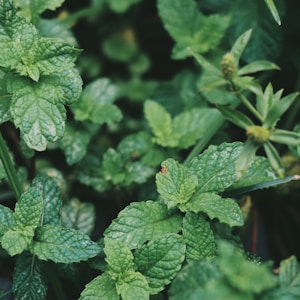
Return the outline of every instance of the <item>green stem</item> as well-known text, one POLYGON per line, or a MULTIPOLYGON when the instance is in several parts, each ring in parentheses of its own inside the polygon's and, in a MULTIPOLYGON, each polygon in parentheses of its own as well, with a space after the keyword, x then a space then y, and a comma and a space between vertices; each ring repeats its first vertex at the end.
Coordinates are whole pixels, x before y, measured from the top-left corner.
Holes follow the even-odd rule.
POLYGON ((100 11, 101 11, 102 7, 101 5, 97 6, 93 6, 85 8, 70 14, 63 19, 62 18, 62 22, 67 23, 75 23, 80 19, 87 17, 89 17, 92 15, 94 15, 100 11))
POLYGON ((205 135, 195 146, 184 161, 183 164, 186 165, 205 148, 208 143, 220 129, 223 125, 225 123, 225 119, 221 116, 220 117, 215 123, 214 126, 209 127, 205 135))
POLYGON ((1 160, 10 184, 18 200, 22 193, 22 187, 19 181, 16 170, 14 166, 10 156, 5 142, 1 133, 0 134, 0 158, 1 160))

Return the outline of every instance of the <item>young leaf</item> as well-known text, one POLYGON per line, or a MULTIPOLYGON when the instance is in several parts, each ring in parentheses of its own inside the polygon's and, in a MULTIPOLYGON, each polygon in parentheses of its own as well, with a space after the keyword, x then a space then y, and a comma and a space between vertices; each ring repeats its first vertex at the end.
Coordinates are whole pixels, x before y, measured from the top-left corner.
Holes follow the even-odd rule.
POLYGON ((1 219, 0 226, 0 239, 2 235, 9 230, 15 228, 16 226, 15 217, 14 219, 13 211, 9 208, 5 206, 1 205, 0 206, 0 221, 1 219))
POLYGON ((112 83, 109 78, 100 78, 87 85, 84 89, 78 102, 71 107, 74 114, 75 120, 82 121, 88 120, 96 124, 101 124, 105 123, 109 124, 117 122, 121 120, 122 116, 121 112, 118 107, 113 104, 116 99, 118 95, 118 90, 117 86, 112 83))
POLYGON ((95 242, 91 241, 89 237, 83 233, 77 230, 66 228, 55 227, 50 225, 44 225, 36 229, 36 233, 34 239, 30 245, 29 250, 34 254, 41 260, 51 260, 58 263, 68 263, 77 262, 81 261, 86 260, 95 256, 100 252, 100 248, 95 242))
POLYGON ((62 205, 62 201, 59 189, 55 180, 45 174, 41 173, 36 176, 32 182, 32 186, 39 190, 41 196, 43 200, 43 211, 42 226, 47 224, 56 226, 61 224, 60 217, 60 212, 62 205))
POLYGON ((186 203, 191 197, 195 191, 198 184, 198 180, 196 175, 192 173, 189 169, 172 159, 168 159, 161 164, 162 168, 161 172, 157 173, 156 178, 157 191, 166 202, 169 208, 174 207, 179 203, 186 203))
POLYGON ((274 129, 271 133, 270 138, 269 136, 270 141, 289 145, 298 146, 300 145, 300 134, 296 132, 278 129, 274 129))
POLYGON ((22 253, 18 258, 15 267, 13 277, 13 289, 16 299, 20 299, 29 300, 33 299, 38 300, 42 300, 46 298, 47 290, 47 278, 43 266, 42 262, 35 257, 27 253, 22 253))
POLYGON ((241 35, 240 35, 234 43, 230 51, 230 52, 233 56, 235 60, 236 65, 240 64, 239 63, 240 58, 243 52, 249 41, 252 34, 252 29, 250 29, 246 31, 241 35))
POLYGON ((203 258, 215 256, 216 247, 213 232, 208 221, 206 219, 203 214, 196 214, 191 212, 187 212, 183 219, 183 225, 182 232, 184 240, 186 244, 186 253, 187 259, 195 260, 199 260, 203 258))
POLYGON ((225 223, 232 227, 233 226, 242 226, 244 223, 242 212, 239 206, 233 199, 227 198, 222 198, 218 195, 211 193, 196 193, 188 203, 178 206, 182 211, 203 212, 209 216, 210 220, 216 218, 221 222, 225 223))
POLYGON ((238 70, 238 75, 240 76, 248 74, 255 73, 260 71, 271 70, 279 70, 280 68, 275 64, 271 62, 267 61, 254 61, 256 62, 252 62, 243 67, 238 70))
POLYGON ((163 290, 166 285, 170 283, 180 269, 185 257, 185 245, 181 236, 176 234, 169 234, 159 239, 153 240, 139 248, 135 252, 135 263, 139 272, 141 272, 146 278, 149 284, 151 294, 155 294, 163 290))
POLYGON ((130 249, 136 248, 148 240, 157 239, 169 233, 176 233, 180 231, 182 219, 179 215, 173 215, 168 212, 167 206, 161 203, 152 201, 133 203, 121 211, 118 216, 105 231, 104 235, 109 238, 125 243, 130 249))
POLYGON ((281 25, 281 22, 279 14, 275 5, 273 1, 274 0, 265 0, 265 2, 269 9, 274 19, 277 23, 279 25, 281 25))
POLYGON ((118 294, 116 289, 115 282, 109 275, 107 272, 106 272, 99 276, 98 276, 86 285, 85 288, 80 295, 80 296, 79 300, 119 300, 120 298, 118 294))
POLYGON ((84 203, 80 202, 77 198, 73 198, 63 206, 61 210, 61 214, 62 226, 65 227, 77 229, 86 234, 90 235, 94 227, 96 218, 95 213, 95 209, 92 203, 84 203))
POLYGON ((105 238, 105 244, 104 251, 106 255, 105 259, 108 265, 108 271, 111 277, 112 278, 117 281, 120 280, 122 281, 126 273, 134 270, 133 255, 129 248, 122 242, 108 238, 105 238))
POLYGON ((205 193, 206 192, 221 192, 233 184, 236 180, 235 163, 239 154, 242 149, 242 144, 239 142, 232 143, 224 143, 218 146, 211 146, 199 156, 194 158, 189 164, 188 167, 192 172, 198 176, 198 183, 197 192, 205 193))

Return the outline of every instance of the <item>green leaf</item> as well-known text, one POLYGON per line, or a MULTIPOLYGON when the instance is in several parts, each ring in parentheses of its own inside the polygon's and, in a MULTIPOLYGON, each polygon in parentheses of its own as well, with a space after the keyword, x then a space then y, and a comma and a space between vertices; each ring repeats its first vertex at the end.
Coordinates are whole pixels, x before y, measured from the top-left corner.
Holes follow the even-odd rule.
POLYGON ((109 238, 105 238, 105 244, 104 251, 106 255, 105 259, 108 265, 108 271, 111 277, 115 280, 123 280, 127 272, 134 271, 133 255, 129 248, 122 242, 120 242, 117 240, 113 240, 109 238))
POLYGON ((32 227, 34 230, 39 224, 42 216, 43 210, 43 201, 40 190, 32 186, 29 190, 23 193, 17 203, 16 203, 14 215, 18 229, 22 229, 26 227, 32 227))
POLYGON ((129 9, 132 5, 140 2, 142 0, 121 0, 123 1, 117 0, 107 0, 107 2, 110 8, 117 13, 123 13, 129 9))
POLYGON ((267 142, 263 144, 263 147, 266 154, 269 162, 274 170, 276 171, 279 176, 283 178, 284 176, 284 168, 280 157, 278 152, 274 146, 269 142, 267 142))
POLYGON ((216 218, 221 222, 225 223, 232 227, 233 226, 242 226, 244 223, 242 212, 238 204, 233 199, 227 198, 222 198, 218 195, 211 193, 200 193, 194 195, 190 201, 183 205, 180 205, 179 208, 183 211, 191 211, 196 213, 201 212, 205 213, 209 216, 210 220, 216 218))
POLYGON ((237 66, 239 63, 240 58, 250 39, 252 34, 253 29, 249 29, 246 31, 237 38, 232 47, 230 51, 230 52, 233 56, 237 66))
POLYGON ((14 219, 13 211, 9 208, 5 206, 1 205, 0 206, 0 221, 1 219, 0 226, 0 239, 2 235, 9 230, 15 228, 16 226, 15 217, 14 219))
POLYGON ((162 167, 161 172, 157 173, 156 178, 157 191, 166 202, 168 207, 168 208, 175 207, 179 203, 186 203, 192 196, 195 191, 198 184, 198 180, 196 175, 187 168, 179 163, 172 159, 168 159, 161 164, 162 167))
POLYGON ((233 184, 236 180, 235 163, 239 154, 242 149, 242 143, 238 142, 232 143, 224 143, 218 146, 211 146, 199 156, 194 158, 189 164, 188 167, 192 172, 198 176, 198 186, 197 191, 202 193, 207 192, 221 192, 233 184))
POLYGON ((296 132, 288 131, 286 130, 276 129, 272 131, 270 137, 269 136, 270 141, 271 141, 288 145, 300 146, 300 134, 296 132))
POLYGON ((94 228, 96 216, 95 213, 95 209, 92 203, 86 203, 80 202, 77 198, 73 198, 64 205, 61 210, 61 216, 62 226, 65 227, 77 229, 89 236, 94 228))
POLYGON ((105 231, 104 234, 108 238, 117 240, 126 244, 131 249, 136 248, 149 240, 157 239, 168 233, 176 233, 180 231, 182 219, 179 215, 173 215, 168 212, 166 205, 153 201, 148 201, 144 202, 132 203, 120 212, 117 217, 105 231))
POLYGON ((109 78, 100 78, 87 85, 84 89, 78 102, 74 105, 71 108, 74 114, 75 120, 82 121, 88 120, 96 124, 101 124, 106 123, 110 124, 121 120, 122 116, 121 112, 118 107, 113 104, 116 99, 118 95, 118 90, 117 86, 112 83, 109 78))
POLYGON ((60 212, 62 205, 62 201, 59 189, 55 180, 47 175, 42 173, 41 173, 36 176, 32 182, 32 186, 39 190, 39 192, 43 200, 43 211, 42 226, 47 224, 52 225, 61 225, 60 216, 60 212))
POLYGON ((146 278, 149 284, 150 290, 153 295, 164 289, 164 287, 172 281, 181 267, 185 257, 185 243, 180 235, 170 233, 164 237, 152 240, 135 251, 135 263, 138 269, 146 278))
POLYGON ((279 271, 279 277, 280 285, 285 287, 292 288, 297 288, 298 291, 300 291, 300 265, 295 256, 290 256, 290 257, 286 259, 281 261, 279 271))
POLYGON ((36 233, 34 239, 30 245, 29 250, 34 254, 41 260, 51 260, 58 263, 68 263, 77 262, 81 261, 86 260, 95 256, 100 252, 100 248, 95 242, 91 241, 89 237, 83 233, 77 230, 66 228, 55 227, 50 225, 44 225, 36 229, 36 233))
POLYGON ((85 156, 87 152, 87 148, 92 137, 98 129, 98 126, 93 124, 78 122, 67 122, 66 125, 64 134, 62 138, 58 142, 58 146, 63 150, 66 157, 66 160, 69 165, 72 165, 78 162, 85 156))
POLYGON ((123 300, 130 300, 135 299, 148 300, 149 298, 149 291, 148 284, 146 279, 143 275, 138 272, 133 272, 133 271, 129 273, 128 274, 125 280, 117 282, 116 285, 117 290, 123 300))
POLYGON ((238 75, 240 76, 244 75, 258 72, 268 70, 279 70, 280 68, 275 64, 271 62, 267 61, 254 61, 239 69, 238 71, 238 75))
POLYGON ((176 41, 176 45, 173 50, 173 57, 182 59, 190 55, 188 48, 192 48, 195 52, 204 53, 218 46, 229 24, 230 19, 226 16, 219 15, 215 14, 215 15, 204 16, 199 10, 195 1, 174 0, 158 0, 158 11, 165 28, 171 36, 176 41))
POLYGON ((162 105, 156 102, 151 100, 146 100, 144 107, 144 113, 147 120, 148 121, 154 135, 155 136, 154 141, 158 144, 162 146, 171 147, 177 147, 178 143, 179 136, 175 134, 175 136, 172 135, 172 121, 171 116, 165 109, 162 105))
POLYGON ((99 276, 98 276, 86 285, 85 288, 80 295, 80 296, 79 300, 119 300, 120 298, 118 294, 116 289, 115 282, 109 275, 107 272, 106 272, 99 276))
POLYGON ((71 96, 77 96, 82 87, 77 83, 81 82, 78 74, 73 72, 64 73, 53 76, 42 77, 38 83, 29 82, 30 80, 19 77, 10 78, 8 85, 8 91, 12 93, 11 112, 15 125, 20 128, 23 137, 28 147, 38 151, 42 151, 46 149, 47 142, 54 142, 64 134, 64 122, 66 118, 66 113, 63 103, 77 100, 71 96), (59 76, 67 76, 66 78, 59 76))
POLYGON ((183 225, 182 232, 186 245, 186 253, 187 259, 196 260, 203 259, 201 258, 211 257, 215 255, 216 247, 213 232, 208 221, 206 219, 202 214, 196 214, 188 211, 183 219, 183 225))
POLYGON ((32 300, 30 299, 42 300, 46 298, 47 290, 47 279, 43 265, 36 257, 31 255, 27 253, 22 253, 18 258, 15 267, 13 277, 13 289, 16 299, 32 300))
POLYGON ((279 25, 281 25, 281 22, 279 14, 275 5, 273 1, 274 0, 265 0, 265 2, 269 9, 274 19, 277 23, 279 25))

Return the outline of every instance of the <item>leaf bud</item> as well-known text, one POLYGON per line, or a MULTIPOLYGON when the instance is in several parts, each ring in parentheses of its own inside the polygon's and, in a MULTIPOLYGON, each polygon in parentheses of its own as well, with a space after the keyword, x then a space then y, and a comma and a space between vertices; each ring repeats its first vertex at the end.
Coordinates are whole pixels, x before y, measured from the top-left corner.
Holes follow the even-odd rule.
POLYGON ((256 142, 262 144, 268 141, 268 140, 270 136, 270 131, 266 127, 253 125, 248 127, 246 133, 248 137, 252 139, 256 142))
POLYGON ((222 58, 221 62, 221 66, 222 72, 225 78, 230 80, 234 78, 236 76, 237 72, 237 68, 235 60, 233 56, 230 52, 227 52, 222 58))

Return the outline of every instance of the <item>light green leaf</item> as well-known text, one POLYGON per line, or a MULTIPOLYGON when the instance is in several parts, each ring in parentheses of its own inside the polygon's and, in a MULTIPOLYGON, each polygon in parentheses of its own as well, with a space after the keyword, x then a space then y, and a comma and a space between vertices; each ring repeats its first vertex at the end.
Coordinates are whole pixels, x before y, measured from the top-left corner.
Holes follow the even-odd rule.
POLYGON ((233 226, 242 226, 244 223, 242 212, 238 204, 233 199, 227 198, 222 198, 218 195, 211 193, 200 193, 194 195, 190 201, 178 207, 183 211, 202 212, 206 213, 209 217, 211 219, 217 218, 220 222, 225 223, 232 227, 233 226))
POLYGON ((246 31, 237 38, 232 47, 230 51, 230 52, 233 56, 237 66, 239 63, 239 61, 241 56, 251 37, 253 29, 249 29, 246 31))
POLYGON ((28 246, 31 242, 34 235, 34 228, 32 227, 27 227, 23 229, 11 229, 5 232, 6 233, 2 236, 1 243, 2 248, 6 250, 9 255, 12 256, 22 253, 28 246))
MULTIPOLYGON (((126 172, 123 184, 125 186, 127 186, 133 183, 133 182, 141 184, 142 183, 146 182, 148 178, 155 174, 155 169, 144 164, 137 161, 138 162, 129 162, 125 167, 126 172)), ((151 154, 150 152, 149 155, 151 154)))
POLYGON ((74 105, 71 108, 75 116, 75 120, 82 121, 89 120, 95 124, 112 123, 120 121, 122 116, 121 112, 118 107, 113 104, 116 99, 118 95, 118 90, 117 86, 112 83, 108 78, 100 78, 87 85, 84 89, 78 102, 74 105))
POLYGON ((187 168, 176 161, 172 159, 168 159, 161 164, 162 168, 160 172, 156 174, 156 179, 157 191, 166 202, 169 208, 174 207, 179 203, 186 203, 192 196, 195 191, 198 184, 198 180, 196 175, 187 168))
POLYGON ((13 288, 15 299, 31 300, 32 299, 39 300, 43 300, 46 298, 47 290, 47 280, 44 268, 42 262, 35 257, 27 253, 22 253, 18 258, 15 267, 13 277, 13 288))
POLYGON ((168 233, 176 233, 180 231, 182 219, 179 215, 173 215, 168 212, 166 205, 153 201, 146 201, 144 202, 132 203, 120 212, 117 217, 105 231, 104 234, 108 238, 117 240, 126 244, 131 249, 136 248, 148 240, 157 239, 168 233))
POLYGON ((242 76, 243 75, 254 73, 261 71, 270 70, 279 70, 280 68, 275 64, 271 62, 267 61, 254 61, 239 69, 238 71, 238 75, 242 76))
POLYGON ((235 163, 239 154, 242 149, 242 143, 238 142, 232 143, 224 143, 218 146, 211 146, 199 156, 194 158, 190 163, 188 167, 192 172, 198 176, 198 185, 197 192, 221 192, 233 184, 236 180, 235 163))
MULTIPOLYGON (((9 110, 10 108, 11 101, 10 96, 6 96, 2 95, 4 96, 0 97, 0 124, 1 124, 11 119, 11 115, 9 110)), ((0 78, 1 81, 3 79, 1 78, 0 78)))
POLYGON ((176 42, 176 46, 173 50, 173 57, 181 59, 191 55, 189 48, 192 48, 195 52, 204 53, 218 46, 229 24, 230 19, 226 16, 216 15, 204 16, 199 10, 195 1, 175 0, 158 0, 158 11, 165 28, 176 42))
POLYGON ((117 13, 123 13, 129 9, 132 5, 140 2, 141 0, 106 0, 110 8, 117 13))
POLYGON ((0 226, 0 239, 2 235, 9 230, 15 228, 16 226, 15 217, 14 219, 13 211, 9 208, 5 206, 1 205, 0 206, 0 221, 1 219, 0 226))
POLYGON ((147 279, 152 294, 155 294, 164 289, 164 287, 172 281, 181 267, 185 257, 185 245, 182 236, 171 233, 161 238, 152 240, 135 251, 135 263, 139 272, 141 272, 147 279))
POLYGON ((16 203, 14 215, 17 225, 21 230, 26 227, 32 227, 33 229, 37 227, 41 219, 43 211, 43 201, 40 190, 32 186, 29 190, 23 193, 17 203, 16 203))
POLYGON ((91 241, 89 237, 83 233, 77 230, 66 228, 62 228, 56 227, 49 225, 44 225, 36 229, 36 233, 34 239, 30 245, 29 250, 34 254, 41 260, 51 260, 58 263, 68 263, 77 262, 81 261, 86 260, 95 256, 99 253, 101 249, 95 242, 91 241))
POLYGON ((118 294, 116 289, 115 282, 108 274, 107 272, 106 272, 99 276, 98 276, 86 285, 80 296, 79 300, 119 300, 120 298, 118 294))
POLYGON ((62 138, 58 142, 58 146, 63 150, 66 157, 66 160, 69 165, 72 165, 80 161, 85 155, 87 151, 87 147, 92 137, 98 129, 98 126, 93 124, 78 122, 67 122, 66 125, 64 134, 62 138))
POLYGON ((270 141, 271 141, 288 145, 293 146, 299 146, 300 144, 300 134, 296 132, 278 129, 276 129, 272 131, 270 137, 269 136, 270 141))
POLYGON ((145 300, 149 300, 149 291, 148 284, 146 279, 143 275, 138 272, 129 272, 124 281, 120 281, 116 283, 116 287, 118 292, 121 296, 123 300, 130 300, 134 299, 145 300))
POLYGON ((52 1, 44 0, 29 0, 31 1, 23 0, 14 0, 15 4, 19 7, 20 7, 22 11, 21 11, 23 15, 30 18, 33 16, 41 14, 43 12, 48 9, 50 10, 54 10, 59 7, 61 6, 61 4, 66 0, 50 0, 52 1))
POLYGON ((127 272, 134 271, 133 255, 129 248, 122 242, 120 242, 117 240, 113 240, 109 238, 105 238, 105 244, 104 251, 106 255, 105 259, 108 265, 108 271, 111 277, 115 280, 121 280, 125 279, 125 275, 127 272))
POLYGON ((274 0, 265 0, 265 2, 269 9, 274 19, 277 23, 279 25, 281 25, 281 20, 279 14, 275 5, 273 1, 274 0))
POLYGON ((172 135, 172 121, 171 116, 165 109, 162 105, 156 102, 151 100, 146 100, 144 107, 144 113, 147 120, 148 121, 154 135, 155 136, 154 141, 158 144, 162 146, 172 147, 176 147, 178 144, 179 134, 172 135))
POLYGON ((45 174, 40 173, 33 179, 32 186, 39 190, 39 192, 43 200, 43 213, 42 226, 47 224, 52 225, 61 225, 60 216, 60 212, 62 205, 62 201, 59 189, 55 180, 45 174))
POLYGON ((80 202, 77 198, 73 198, 64 205, 61 210, 61 216, 62 226, 66 227, 71 228, 77 229, 86 234, 89 235, 91 234, 95 224, 95 209, 92 203, 86 203, 80 202))
POLYGON ((281 286, 287 287, 290 288, 295 287, 300 293, 300 265, 295 256, 290 256, 290 257, 286 259, 281 261, 279 271, 279 279, 281 286))
POLYGON ((187 259, 196 260, 203 259, 201 258, 211 257, 215 255, 216 247, 213 232, 208 221, 206 219, 203 214, 196 214, 188 211, 183 219, 183 226, 182 231, 184 240, 186 244, 186 253, 187 259))

